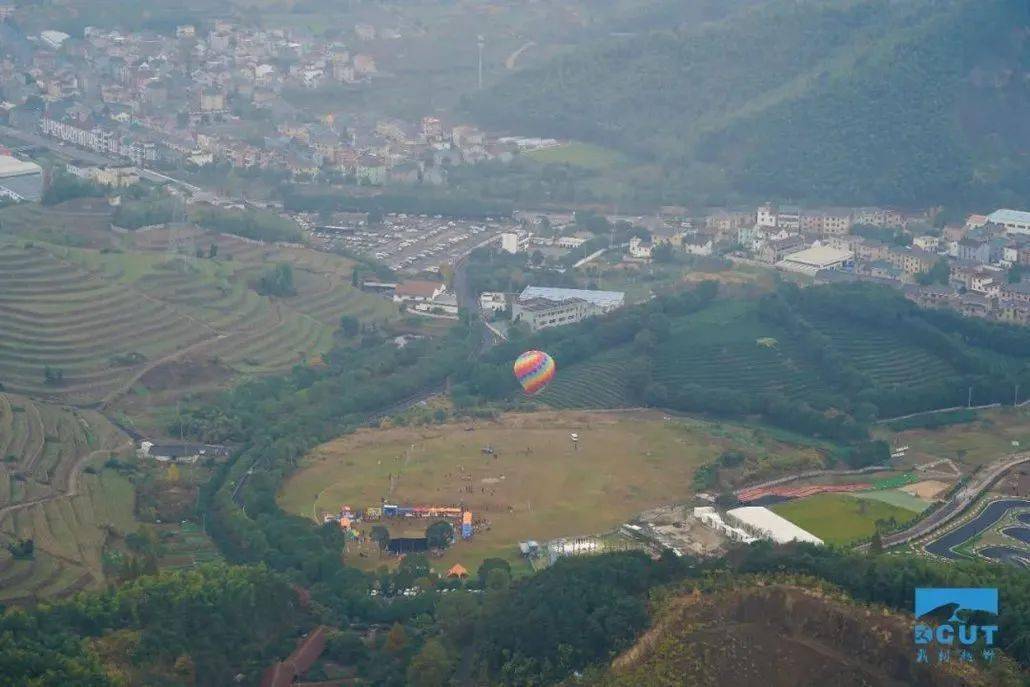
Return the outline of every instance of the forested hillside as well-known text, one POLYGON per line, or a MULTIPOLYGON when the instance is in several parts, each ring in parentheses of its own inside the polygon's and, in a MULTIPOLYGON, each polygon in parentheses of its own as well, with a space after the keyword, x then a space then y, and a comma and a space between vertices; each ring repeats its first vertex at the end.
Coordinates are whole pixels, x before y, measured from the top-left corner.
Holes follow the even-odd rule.
POLYGON ((643 161, 656 160, 665 166, 662 199, 719 201, 767 196, 813 202, 931 204, 945 202, 1016 204, 1030 198, 1030 117, 1028 5, 1021 0, 892 3, 887 0, 789 2, 752 6, 717 23, 681 25, 669 19, 668 30, 637 34, 572 52, 539 67, 518 73, 467 104, 485 125, 535 134, 583 139, 636 154, 643 161))

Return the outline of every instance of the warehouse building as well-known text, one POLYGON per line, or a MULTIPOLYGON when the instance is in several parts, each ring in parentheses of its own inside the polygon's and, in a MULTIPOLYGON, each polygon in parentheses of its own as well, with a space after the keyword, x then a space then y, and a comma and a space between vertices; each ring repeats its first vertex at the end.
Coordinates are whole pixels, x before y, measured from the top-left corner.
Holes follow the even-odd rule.
POLYGON ((43 171, 39 165, 30 161, 23 161, 7 155, 0 155, 0 196, 20 201, 40 201, 43 191, 43 171))
POLYGON ((987 216, 988 221, 1004 226, 1007 234, 1026 234, 1030 235, 1030 212, 1007 209, 998 209, 987 216))
POLYGON ((728 522, 755 536, 782 544, 794 541, 823 545, 822 540, 765 507, 748 506, 728 510, 726 514, 728 522))
POLYGON ((778 268, 789 271, 812 275, 826 269, 839 269, 853 264, 854 256, 852 251, 835 248, 825 245, 816 245, 807 249, 792 253, 786 256, 774 265, 778 268))

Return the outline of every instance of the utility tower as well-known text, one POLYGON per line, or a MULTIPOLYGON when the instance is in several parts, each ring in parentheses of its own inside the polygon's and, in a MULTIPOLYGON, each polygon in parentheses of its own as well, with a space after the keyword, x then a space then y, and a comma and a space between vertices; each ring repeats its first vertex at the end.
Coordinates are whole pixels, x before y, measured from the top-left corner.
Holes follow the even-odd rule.
POLYGON ((478 90, 483 90, 483 52, 485 44, 484 36, 481 34, 477 36, 478 58, 478 90))

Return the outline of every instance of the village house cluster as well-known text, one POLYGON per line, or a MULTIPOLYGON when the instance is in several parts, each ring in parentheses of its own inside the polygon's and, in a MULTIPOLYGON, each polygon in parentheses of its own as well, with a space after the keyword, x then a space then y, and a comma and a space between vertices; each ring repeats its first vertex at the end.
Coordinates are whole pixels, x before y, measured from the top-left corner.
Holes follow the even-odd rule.
MULTIPOLYGON (((895 285, 903 290, 908 298, 926 307, 948 307, 969 315, 1022 324, 1030 324, 1030 212, 1002 208, 987 215, 970 215, 964 224, 935 227, 929 212, 907 212, 883 208, 839 208, 811 209, 766 203, 752 211, 714 210, 701 219, 685 222, 686 230, 663 239, 656 236, 655 244, 664 240, 690 254, 709 255, 716 251, 736 260, 773 266, 778 269, 809 275, 819 281, 872 281, 895 285)), ((648 258, 653 247, 638 240, 628 248, 633 257, 648 258)))
POLYGON ((444 185, 449 167, 491 159, 509 160, 516 151, 558 144, 551 140, 513 138, 493 139, 472 125, 449 125, 432 115, 413 121, 381 118, 336 107, 339 98, 324 98, 324 108, 302 108, 295 104, 297 93, 311 92, 314 98, 331 86, 350 87, 386 77, 376 66, 380 60, 397 60, 398 31, 360 24, 343 33, 347 39, 330 40, 299 29, 262 30, 217 20, 207 29, 183 24, 172 36, 148 31, 130 32, 87 27, 79 37, 52 30, 25 36, 15 24, 0 21, 0 34, 9 55, 0 64, 0 121, 20 130, 40 134, 117 161, 152 168, 202 167, 214 164, 269 171, 299 180, 347 181, 363 185, 406 184, 444 185))

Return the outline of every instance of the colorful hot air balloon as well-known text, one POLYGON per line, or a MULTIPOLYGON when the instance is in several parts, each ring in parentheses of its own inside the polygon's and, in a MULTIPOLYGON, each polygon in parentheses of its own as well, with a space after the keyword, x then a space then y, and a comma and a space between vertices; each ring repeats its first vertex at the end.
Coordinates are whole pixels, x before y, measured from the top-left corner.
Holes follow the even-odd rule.
POLYGON ((514 374, 527 394, 532 395, 540 392, 552 381, 556 372, 556 364, 552 357, 543 351, 531 350, 520 355, 514 364, 514 374))

